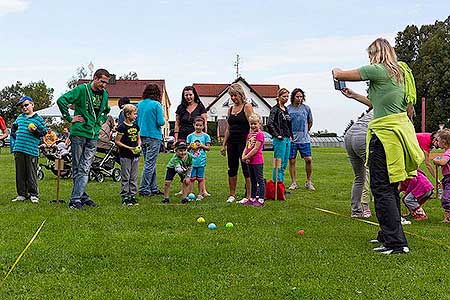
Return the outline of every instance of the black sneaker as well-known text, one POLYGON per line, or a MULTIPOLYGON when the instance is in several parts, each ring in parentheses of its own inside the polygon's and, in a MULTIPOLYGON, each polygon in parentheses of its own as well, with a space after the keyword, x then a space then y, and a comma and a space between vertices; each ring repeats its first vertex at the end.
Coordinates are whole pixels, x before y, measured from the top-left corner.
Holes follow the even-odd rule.
POLYGON ((122 203, 122 205, 126 206, 127 204, 128 206, 128 197, 127 196, 123 196, 121 197, 122 203))
POLYGON ((401 248, 389 249, 387 250, 380 253, 387 255, 396 254, 406 254, 410 252, 409 248, 407 247, 399 247, 401 248))
POLYGON ((71 209, 76 209, 81 210, 83 206, 81 203, 82 202, 70 202, 68 206, 70 210, 71 209))
POLYGON ((151 195, 163 195, 163 192, 159 190, 155 190, 157 191, 153 191, 152 190, 151 195))
POLYGON ((169 198, 164 198, 162 201, 162 203, 167 204, 169 203, 169 198))
POLYGON ((144 197, 148 197, 152 195, 150 194, 139 192, 139 196, 144 197))
POLYGON ((182 197, 181 203, 184 204, 188 203, 189 202, 188 198, 184 197, 183 199, 182 197))
POLYGON ((86 200, 88 201, 83 202, 83 205, 86 205, 92 207, 98 207, 98 206, 95 202, 91 200, 86 200))
POLYGON ((139 204, 136 199, 135 196, 130 196, 129 200, 132 205, 139 205, 139 204))

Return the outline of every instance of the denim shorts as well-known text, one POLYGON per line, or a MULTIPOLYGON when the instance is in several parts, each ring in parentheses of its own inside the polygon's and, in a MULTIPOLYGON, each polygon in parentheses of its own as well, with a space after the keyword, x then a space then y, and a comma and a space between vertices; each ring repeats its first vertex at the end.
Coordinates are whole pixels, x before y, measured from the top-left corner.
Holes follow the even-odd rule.
POLYGON ((301 158, 310 157, 311 157, 311 144, 309 143, 291 143, 290 154, 290 159, 295 159, 297 155, 297 152, 300 152, 301 158))
POLYGON ((204 177, 205 167, 193 167, 191 173, 191 181, 199 180, 199 181, 204 179, 204 177))

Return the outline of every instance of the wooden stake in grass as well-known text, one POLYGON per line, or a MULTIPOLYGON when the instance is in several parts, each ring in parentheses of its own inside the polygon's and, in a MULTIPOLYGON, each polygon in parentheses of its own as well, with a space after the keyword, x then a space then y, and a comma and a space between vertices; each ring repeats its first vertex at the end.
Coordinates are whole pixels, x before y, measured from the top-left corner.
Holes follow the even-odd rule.
POLYGON ((60 182, 61 172, 64 168, 64 160, 60 158, 59 158, 55 160, 55 167, 57 171, 57 185, 56 196, 56 200, 50 200, 51 203, 56 203, 58 207, 59 205, 59 203, 62 202, 64 203, 65 201, 64 200, 60 200, 60 182))

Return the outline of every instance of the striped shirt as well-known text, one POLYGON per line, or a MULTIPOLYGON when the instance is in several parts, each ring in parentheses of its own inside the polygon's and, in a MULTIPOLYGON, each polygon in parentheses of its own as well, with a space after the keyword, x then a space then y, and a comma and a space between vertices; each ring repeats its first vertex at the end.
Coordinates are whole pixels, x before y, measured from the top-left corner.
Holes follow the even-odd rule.
POLYGON ((13 152, 21 152, 33 156, 37 157, 39 155, 38 146, 40 142, 40 138, 39 135, 35 134, 30 131, 28 126, 32 123, 36 126, 36 132, 41 132, 46 133, 47 129, 43 118, 37 114, 35 114, 29 117, 25 114, 21 113, 14 122, 14 124, 17 124, 18 128, 16 132, 16 137, 13 152))

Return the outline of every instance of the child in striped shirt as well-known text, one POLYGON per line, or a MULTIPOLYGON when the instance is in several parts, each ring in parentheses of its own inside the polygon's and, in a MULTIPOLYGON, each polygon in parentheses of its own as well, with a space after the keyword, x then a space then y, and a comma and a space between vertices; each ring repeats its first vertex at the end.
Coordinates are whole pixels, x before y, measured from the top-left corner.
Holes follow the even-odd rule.
POLYGON ((13 150, 15 159, 16 177, 16 188, 18 196, 11 201, 15 202, 30 199, 32 203, 39 203, 38 193, 37 178, 38 154, 39 156, 38 146, 40 142, 40 138, 46 134, 47 129, 43 118, 34 112, 34 103, 32 98, 24 95, 19 101, 17 106, 20 106, 23 112, 17 118, 14 122, 13 126, 17 128, 15 142, 13 150))

